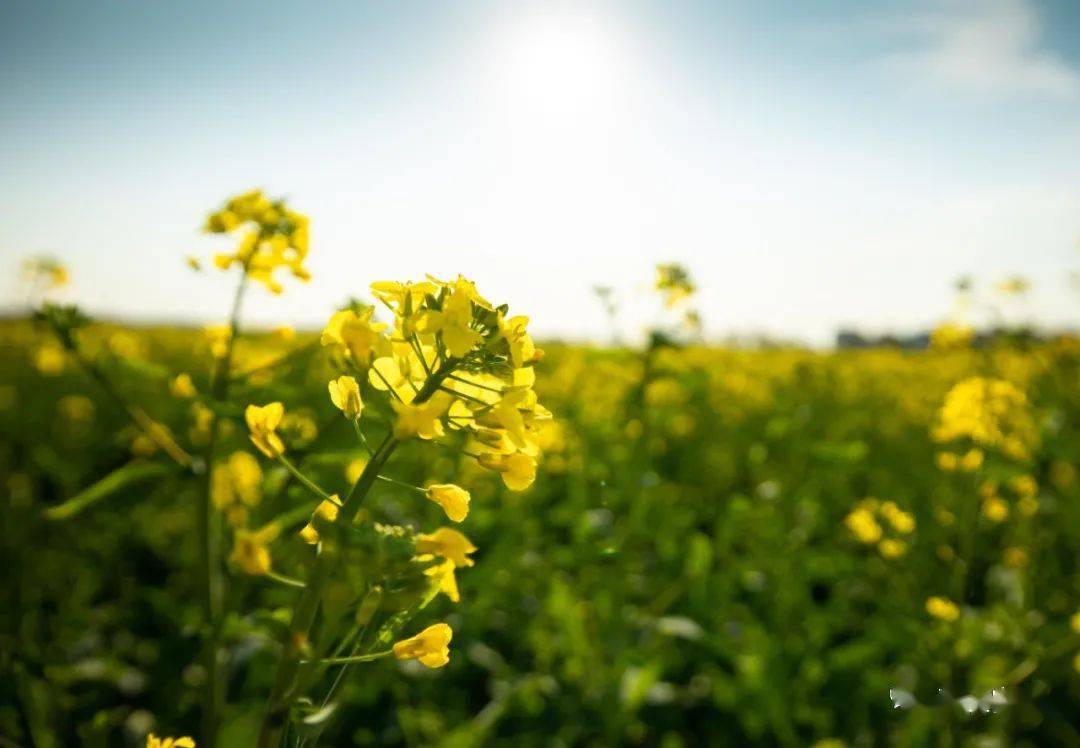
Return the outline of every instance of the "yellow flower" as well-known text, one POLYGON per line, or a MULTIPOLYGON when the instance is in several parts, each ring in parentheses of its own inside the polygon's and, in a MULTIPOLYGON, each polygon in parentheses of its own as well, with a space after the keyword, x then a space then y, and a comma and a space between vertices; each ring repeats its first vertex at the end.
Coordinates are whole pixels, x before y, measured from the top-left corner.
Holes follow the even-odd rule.
POLYGON ((534 458, 521 452, 517 452, 509 455, 491 454, 481 454, 478 458, 478 463, 483 467, 500 472, 503 481, 507 488, 513 491, 524 491, 535 481, 536 473, 536 462, 534 458))
POLYGON ((371 321, 374 310, 369 308, 358 315, 355 311, 348 309, 334 313, 322 333, 320 340, 321 345, 334 347, 344 352, 359 366, 367 366, 381 344, 385 340, 383 333, 387 326, 383 323, 376 323, 371 321))
POLYGON ((500 334, 508 343, 512 363, 515 369, 520 369, 527 364, 531 363, 538 357, 538 351, 531 337, 526 331, 529 320, 527 316, 516 316, 506 320, 500 311, 498 319, 500 334))
POLYGON ((1009 480, 1009 487, 1020 497, 1035 497, 1038 492, 1038 484, 1033 476, 1025 474, 1013 478, 1009 480))
POLYGON ((694 293, 696 289, 686 268, 676 263, 657 264, 655 287, 663 295, 665 306, 671 308, 694 293))
POLYGON ((1080 610, 1079 610, 1071 616, 1069 621, 1070 627, 1075 634, 1080 634, 1080 610))
POLYGON ((907 545, 902 541, 889 538, 881 541, 878 546, 879 551, 884 558, 889 559, 894 559, 903 556, 907 550, 907 545))
POLYGON ((937 442, 947 442, 967 437, 980 446, 1000 449, 1004 454, 1015 459, 1025 459, 1037 442, 1038 436, 1026 395, 1009 381, 974 377, 959 382, 949 391, 941 408, 932 435, 937 442))
POLYGON ((944 350, 966 348, 970 346, 974 336, 974 331, 970 326, 956 323, 946 322, 934 329, 931 335, 930 344, 932 348, 944 350))
POLYGON ((249 452, 236 451, 224 463, 215 465, 211 473, 211 498, 216 508, 225 513, 230 524, 235 526, 242 525, 247 520, 247 507, 258 506, 262 497, 261 489, 263 474, 258 462, 249 452))
POLYGON ((451 355, 458 358, 464 357, 483 339, 482 335, 471 327, 473 319, 473 311, 471 295, 468 289, 460 285, 465 279, 460 279, 452 292, 444 302, 441 310, 428 312, 422 333, 441 333, 443 342, 451 355))
POLYGON ((470 495, 468 491, 456 485, 450 484, 435 484, 428 487, 426 494, 428 499, 440 505, 449 519, 455 522, 461 522, 467 517, 469 509, 470 495))
POLYGON ((324 500, 318 505, 313 514, 312 520, 299 532, 304 541, 313 545, 319 542, 320 536, 314 525, 315 518, 319 517, 329 522, 333 522, 337 519, 339 511, 339 497, 335 494, 330 497, 335 501, 324 500))
POLYGON ((146 748, 196 748, 196 744, 192 738, 187 736, 176 738, 158 738, 151 732, 147 737, 146 748))
POLYGON ((893 501, 887 501, 882 504, 880 511, 881 514, 897 532, 904 534, 908 534, 914 531, 916 525, 914 517, 909 513, 902 511, 893 501))
POLYGON ((460 568, 471 567, 474 563, 469 555, 477 550, 465 535, 451 528, 440 528, 430 534, 418 534, 416 538, 416 550, 418 554, 430 554, 439 556, 453 562, 455 566, 460 568))
POLYGON ((974 472, 982 466, 984 461, 984 454, 982 450, 976 448, 972 448, 960 459, 959 466, 962 471, 967 472, 974 472))
POLYGON ((245 419, 251 433, 250 437, 255 446, 268 457, 274 458, 284 453, 285 449, 283 442, 276 432, 284 415, 284 408, 281 402, 273 402, 264 406, 248 405, 245 411, 245 419))
POLYGON ((210 233, 229 233, 245 227, 234 254, 222 253, 215 256, 215 265, 224 271, 235 264, 241 266, 249 277, 263 284, 274 293, 280 293, 283 287, 274 278, 275 270, 285 267, 298 279, 305 282, 311 278, 303 264, 309 249, 308 218, 289 209, 282 200, 272 201, 259 190, 254 190, 230 199, 221 210, 208 217, 205 228, 210 233))
POLYGON ((450 403, 449 398, 442 397, 438 394, 420 405, 393 400, 391 404, 397 415, 394 430, 395 438, 402 440, 414 435, 426 440, 443 436, 445 432, 440 419, 449 407, 450 403))
POLYGON ((955 621, 959 618, 960 612, 956 604, 946 598, 938 596, 931 596, 926 600, 925 607, 927 613, 933 617, 949 622, 955 621))
MULTIPOLYGON (((460 594, 455 575, 456 566, 452 561, 446 560, 445 562, 428 567, 425 571, 425 575, 437 581, 439 586, 439 591, 443 592, 452 602, 456 603, 460 601, 460 594)), ((430 559, 432 556, 424 556, 420 559, 430 559)))
POLYGON ((1009 504, 998 496, 994 495, 987 498, 983 501, 982 508, 982 514, 992 522, 999 523, 1007 519, 1009 512, 1009 504))
POLYGON ((57 376, 63 372, 66 360, 63 349, 54 345, 47 345, 38 349, 35 355, 34 362, 35 367, 42 375, 50 377, 57 376))
POLYGON ((246 573, 253 575, 263 575, 271 570, 271 557, 268 545, 279 535, 280 529, 276 524, 271 523, 256 531, 238 529, 235 534, 233 550, 229 560, 246 573))
POLYGON ((860 542, 868 545, 877 543, 881 538, 883 532, 872 511, 865 507, 857 507, 850 512, 845 519, 844 523, 860 542))
POLYGON ((946 472, 952 472, 956 471, 959 465, 959 458, 955 453, 949 452, 938 452, 936 455, 936 463, 939 469, 946 472))
POLYGON ((210 348, 211 355, 217 359, 222 359, 227 355, 232 334, 231 327, 224 325, 209 325, 204 328, 204 333, 210 348))
POLYGON ((367 464, 367 458, 358 458, 350 461, 347 465, 344 472, 347 482, 351 485, 356 483, 362 474, 367 464))
POLYGON ((359 419, 363 406, 357 381, 352 376, 342 376, 337 379, 330 381, 328 387, 331 400, 335 406, 341 410, 347 418, 354 420, 359 419))
POLYGON ((41 285, 47 290, 63 287, 69 282, 69 274, 65 266, 54 258, 45 256, 26 259, 22 265, 22 273, 27 282, 41 285))
POLYGON ((394 655, 398 660, 416 659, 429 668, 439 668, 449 663, 449 644, 452 638, 452 630, 446 623, 437 623, 425 629, 415 636, 395 643, 392 649, 394 655))
POLYGON ((170 393, 175 397, 185 399, 189 399, 195 397, 197 391, 189 374, 185 373, 181 373, 172 379, 169 384, 170 393))

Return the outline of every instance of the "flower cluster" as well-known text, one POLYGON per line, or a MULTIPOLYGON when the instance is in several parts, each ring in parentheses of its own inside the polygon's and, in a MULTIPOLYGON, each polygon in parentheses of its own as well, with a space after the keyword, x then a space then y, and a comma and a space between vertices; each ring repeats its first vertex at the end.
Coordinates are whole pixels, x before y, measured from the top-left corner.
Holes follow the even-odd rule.
MULTIPOLYGON (((414 491, 438 507, 449 523, 461 523, 470 515, 471 492, 453 483, 431 483, 423 488, 384 474, 393 451, 407 443, 439 443, 485 470, 495 471, 509 490, 526 490, 535 480, 543 430, 552 422, 552 414, 537 401, 533 365, 543 357, 527 330, 529 320, 488 301, 463 276, 447 282, 430 277, 419 283, 382 282, 371 285, 372 294, 393 316, 392 322, 376 322, 375 309, 357 303, 332 315, 319 340, 340 372, 325 385, 329 403, 350 423, 369 458, 348 470, 351 485, 337 494, 326 491, 290 460, 290 448, 301 446, 289 429, 290 415, 282 402, 248 405, 244 413, 251 441, 260 453, 277 462, 320 499, 299 534, 301 541, 318 549, 303 583, 274 571, 271 545, 293 520, 272 522, 259 529, 247 529, 245 509, 256 504, 254 458, 229 460, 213 469, 214 503, 236 522, 231 563, 245 573, 268 576, 304 589, 297 610, 354 603, 365 626, 377 613, 382 621, 375 641, 352 657, 321 659, 324 666, 387 657, 415 660, 432 669, 448 664, 451 627, 440 622, 379 652, 371 649, 388 645, 414 615, 440 593, 456 604, 460 599, 456 571, 472 566, 476 547, 461 531, 445 526, 426 532, 371 521, 371 508, 358 508, 376 485, 390 484, 414 491)), ((271 697, 265 729, 273 733, 279 715, 296 695, 287 681, 294 664, 312 655, 305 631, 293 631, 281 663, 285 680, 271 697)), ((346 630, 339 645, 344 646, 350 635, 346 630)))
POLYGON ((224 271, 236 264, 242 268, 247 276, 263 284, 276 295, 284 289, 273 275, 278 268, 284 267, 300 280, 306 282, 311 278, 303 264, 309 251, 309 230, 307 217, 289 209, 284 200, 271 200, 259 190, 254 190, 229 199, 221 210, 209 215, 204 229, 210 233, 229 234, 239 231, 239 242, 234 252, 215 255, 215 265, 224 271))
POLYGON ((959 382, 949 391, 939 412, 937 422, 931 435, 938 443, 950 443, 965 439, 980 447, 997 450, 1007 457, 1017 460, 1027 459, 1036 443, 1038 435, 1026 395, 1009 381, 979 377, 972 377, 959 382))
POLYGON ((845 518, 844 524, 861 544, 876 546, 882 557, 892 559, 902 556, 908 551, 908 542, 905 538, 913 533, 917 527, 913 515, 903 510, 894 502, 867 498, 858 503, 845 518))
POLYGON ((655 289, 661 293, 664 299, 665 306, 671 309, 690 296, 696 291, 696 287, 693 283, 688 270, 683 266, 677 263, 667 263, 656 265, 656 279, 654 285, 655 289))

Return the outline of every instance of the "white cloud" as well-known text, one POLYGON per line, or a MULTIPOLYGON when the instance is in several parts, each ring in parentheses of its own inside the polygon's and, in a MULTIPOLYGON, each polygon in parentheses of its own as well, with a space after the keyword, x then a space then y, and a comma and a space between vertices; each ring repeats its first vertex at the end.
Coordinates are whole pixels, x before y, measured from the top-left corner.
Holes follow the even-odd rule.
POLYGON ((1044 22, 1031 0, 950 0, 944 8, 900 21, 894 28, 914 47, 885 57, 885 64, 890 69, 949 90, 994 95, 1037 95, 1060 99, 1074 99, 1080 92, 1080 72, 1054 53, 1043 48, 1044 22))

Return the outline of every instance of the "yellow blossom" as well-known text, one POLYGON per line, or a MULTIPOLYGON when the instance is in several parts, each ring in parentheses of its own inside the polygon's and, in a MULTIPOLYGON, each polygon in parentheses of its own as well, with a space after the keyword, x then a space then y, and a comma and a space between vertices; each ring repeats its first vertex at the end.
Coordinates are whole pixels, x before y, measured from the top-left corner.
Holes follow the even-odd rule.
POLYGON ((991 496, 983 501, 982 508, 982 514, 992 522, 999 523, 1007 519, 1009 512, 1009 505, 1004 500, 997 496, 991 496))
POLYGON ((887 501, 882 504, 880 511, 881 514, 897 532, 904 534, 908 534, 914 531, 916 525, 914 517, 909 513, 902 511, 893 501, 887 501))
POLYGON ((348 355, 357 366, 368 366, 384 338, 383 333, 387 326, 383 323, 371 322, 374 309, 368 309, 359 314, 351 309, 335 312, 329 321, 320 338, 321 345, 335 347, 348 355))
POLYGON ((418 534, 416 538, 416 550, 418 554, 430 554, 442 557, 453 562, 458 568, 471 567, 474 563, 469 555, 477 550, 465 535, 458 531, 451 528, 440 528, 429 534, 418 534))
POLYGON ((344 471, 347 482, 351 485, 356 483, 362 474, 368 462, 366 458, 357 458, 349 462, 346 466, 344 471))
POLYGON ((504 485, 512 491, 523 491, 530 487, 535 480, 536 474, 536 459, 519 451, 509 455, 489 454, 481 454, 478 459, 478 463, 485 468, 498 471, 501 475, 504 485))
POLYGON ((147 737, 145 748, 196 748, 196 742, 190 737, 186 736, 175 738, 170 737, 164 738, 158 738, 151 732, 147 737))
POLYGON ((426 440, 443 436, 445 432, 441 419, 449 407, 450 401, 446 398, 436 395, 426 402, 418 405, 393 400, 391 404, 397 415, 394 428, 394 435, 396 439, 402 440, 414 435, 426 440))
POLYGON ((34 358, 34 365, 38 372, 45 376, 52 377, 57 376, 63 372, 66 361, 64 350, 58 346, 52 345, 46 345, 38 349, 34 358))
POLYGON ((470 495, 468 491, 454 484, 435 484, 427 487, 426 494, 428 499, 440 505, 449 519, 455 522, 461 522, 467 517, 469 509, 470 495))
POLYGON ((232 552, 229 560, 247 574, 254 575, 263 575, 269 572, 271 568, 271 557, 268 545, 276 538, 281 529, 275 524, 271 523, 256 531, 252 531, 242 528, 236 530, 232 552))
POLYGON ((251 433, 250 438, 257 448, 264 453, 267 457, 274 458, 284 453, 285 449, 284 445, 276 430, 281 423, 284 413, 284 405, 278 401, 262 406, 248 405, 245 411, 245 419, 251 433))
POLYGON ((395 658, 400 660, 411 659, 416 659, 429 668, 439 668, 449 663, 449 644, 452 638, 452 630, 446 623, 437 623, 425 629, 415 636, 395 643, 392 649, 395 658))
POLYGON ((1038 492, 1038 484, 1033 476, 1025 474, 1013 478, 1008 481, 1009 486, 1018 497, 1035 497, 1038 492))
POLYGON ((965 472, 974 472, 982 466, 984 461, 984 454, 982 450, 976 448, 972 448, 960 459, 959 468, 965 472))
POLYGON ((312 518, 299 533, 304 541, 313 545, 319 542, 320 536, 314 524, 316 516, 329 522, 333 522, 337 520, 340 502, 337 495, 335 494, 330 497, 334 500, 324 500, 318 505, 313 514, 312 518))
POLYGON ((878 550, 885 559, 894 559, 903 556, 907 550, 907 545, 902 541, 896 539, 888 538, 881 541, 878 546, 878 550))
MULTIPOLYGON (((439 586, 439 591, 446 595, 452 602, 456 603, 460 601, 460 594, 456 578, 456 565, 451 561, 447 560, 442 563, 431 566, 425 570, 424 574, 437 582, 439 586)), ((424 556, 420 559, 430 559, 432 556, 424 556)))
POLYGON ((932 348, 943 350, 966 348, 970 346, 974 336, 974 331, 970 326, 958 323, 946 322, 934 329, 931 335, 930 344, 932 348))
POLYGON ((860 542, 868 545, 877 543, 881 538, 883 532, 872 511, 865 507, 857 507, 850 512, 845 519, 844 523, 860 542))
POLYGON ((210 349, 211 355, 216 359, 222 359, 228 354, 230 341, 232 337, 232 331, 230 327, 225 325, 209 325, 204 328, 204 333, 210 349))
POLYGON ((1026 395, 1013 384, 1004 380, 973 377, 959 382, 948 393, 939 411, 937 423, 932 432, 933 438, 940 442, 948 442, 967 437, 980 446, 1000 449, 1005 454, 1015 459, 1026 458, 1037 441, 1037 432, 1026 395))
POLYGON ((944 621, 951 622, 955 621, 959 618, 960 612, 956 604, 946 598, 938 596, 931 596, 926 600, 925 607, 927 613, 933 617, 944 621))
POLYGON ((331 400, 335 406, 341 410, 347 418, 354 420, 359 419, 363 406, 357 381, 352 376, 342 376, 337 379, 330 381, 328 387, 331 400))
POLYGON ((169 386, 170 394, 176 398, 187 399, 195 397, 197 391, 189 374, 182 373, 170 380, 169 386))

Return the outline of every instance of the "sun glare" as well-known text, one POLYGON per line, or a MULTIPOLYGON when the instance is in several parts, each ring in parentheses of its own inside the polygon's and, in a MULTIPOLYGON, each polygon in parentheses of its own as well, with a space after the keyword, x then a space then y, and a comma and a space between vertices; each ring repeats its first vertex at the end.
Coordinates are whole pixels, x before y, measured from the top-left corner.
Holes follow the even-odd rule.
POLYGON ((549 12, 516 20, 500 36, 501 40, 496 60, 498 80, 503 93, 515 107, 533 111, 540 114, 563 115, 597 107, 610 99, 618 88, 623 68, 620 62, 620 52, 613 32, 606 20, 597 15, 549 12))

